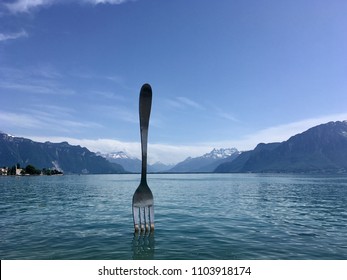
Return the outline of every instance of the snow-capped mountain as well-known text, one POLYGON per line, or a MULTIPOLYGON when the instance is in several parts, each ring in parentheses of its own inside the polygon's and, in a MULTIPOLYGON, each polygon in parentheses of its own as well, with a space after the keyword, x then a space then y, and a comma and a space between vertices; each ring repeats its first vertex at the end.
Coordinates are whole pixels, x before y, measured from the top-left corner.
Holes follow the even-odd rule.
POLYGON ((222 148, 220 149, 214 149, 210 152, 203 155, 195 158, 189 157, 183 161, 177 164, 171 169, 170 168, 169 172, 189 173, 187 172, 213 172, 216 167, 225 162, 233 161, 240 153, 236 148, 222 148))
POLYGON ((219 149, 214 149, 210 152, 203 155, 202 157, 207 158, 219 159, 223 159, 229 157, 235 153, 238 153, 238 150, 235 148, 221 148, 219 149))
MULTIPOLYGON (((140 159, 133 157, 130 156, 126 153, 122 151, 118 151, 120 152, 116 152, 105 154, 99 154, 102 156, 112 163, 116 163, 121 165, 126 171, 136 173, 140 173, 141 171, 141 166, 142 164, 140 159)), ((157 162, 153 164, 148 164, 148 172, 164 172, 172 168, 172 165, 168 165, 158 162, 157 162)))
POLYGON ((120 164, 126 171, 131 172, 138 173, 141 169, 141 161, 138 159, 130 156, 124 152, 122 151, 118 151, 120 152, 114 152, 105 154, 97 153, 108 160, 109 162, 114 163, 120 164))
POLYGON ((118 152, 115 152, 102 155, 103 156, 107 159, 110 160, 115 159, 113 160, 118 159, 132 159, 132 157, 131 157, 124 152, 122 151, 118 152))
POLYGON ((216 168, 215 172, 226 173, 252 172, 257 173, 313 173, 317 174, 336 173, 347 174, 347 121, 335 121, 313 127, 301 133, 295 135, 291 137, 286 141, 279 143, 258 144, 254 150, 242 153, 235 161, 222 164, 216 168))

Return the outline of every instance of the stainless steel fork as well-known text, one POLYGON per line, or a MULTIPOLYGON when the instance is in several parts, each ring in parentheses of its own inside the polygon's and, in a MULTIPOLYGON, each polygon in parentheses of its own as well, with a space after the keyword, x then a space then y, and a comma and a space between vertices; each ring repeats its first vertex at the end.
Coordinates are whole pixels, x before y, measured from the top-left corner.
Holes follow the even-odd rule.
POLYGON ((135 232, 142 231, 154 231, 154 206, 153 195, 147 183, 147 152, 148 130, 150 114, 151 110, 152 98, 152 90, 150 84, 144 84, 141 88, 139 100, 139 110, 140 126, 141 142, 142 160, 141 179, 140 184, 136 190, 133 196, 132 207, 133 211, 134 227, 135 232))

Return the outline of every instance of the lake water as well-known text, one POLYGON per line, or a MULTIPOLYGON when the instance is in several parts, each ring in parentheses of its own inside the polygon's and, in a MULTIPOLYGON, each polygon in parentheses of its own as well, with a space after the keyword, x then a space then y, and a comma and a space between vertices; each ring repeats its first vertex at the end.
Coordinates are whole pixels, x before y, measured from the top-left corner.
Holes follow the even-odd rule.
POLYGON ((108 175, 16 177, 0 176, 0 259, 187 259, 347 259, 347 176, 267 175, 243 174, 154 174, 148 176, 148 183, 154 195, 156 228, 154 234, 134 236, 131 205, 132 195, 139 183, 140 175, 108 175))

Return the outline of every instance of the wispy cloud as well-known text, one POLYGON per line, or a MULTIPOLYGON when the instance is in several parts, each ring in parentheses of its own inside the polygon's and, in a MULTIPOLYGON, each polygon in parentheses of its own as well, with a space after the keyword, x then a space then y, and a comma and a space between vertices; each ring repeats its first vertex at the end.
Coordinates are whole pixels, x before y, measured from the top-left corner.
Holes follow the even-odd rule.
POLYGON ((42 127, 40 126, 44 124, 39 120, 33 116, 29 114, 22 114, 14 113, 10 112, 0 111, 0 123, 1 123, 10 127, 29 128, 33 128, 42 127))
POLYGON ((76 110, 74 109, 56 105, 48 104, 35 104, 28 108, 21 109, 21 111, 36 117, 36 118, 44 120, 58 121, 59 122, 64 119, 71 119, 76 112, 76 110))
POLYGON ((135 107, 129 107, 131 108, 121 105, 100 105, 97 107, 93 109, 99 113, 97 114, 107 116, 108 119, 112 119, 133 124, 137 124, 138 122, 138 114, 135 107))
POLYGON ((39 107, 30 109, 24 109, 20 110, 16 113, 5 111, 0 111, 0 121, 5 129, 9 129, 18 128, 42 131, 42 130, 49 131, 64 133, 78 132, 78 130, 91 129, 102 127, 101 125, 95 122, 83 121, 79 121, 75 119, 73 115, 71 115, 69 109, 63 108, 56 106, 43 106, 39 107))
POLYGON ((11 33, 0 33, 0 42, 8 41, 9 40, 13 40, 25 37, 28 37, 28 33, 24 30, 19 31, 21 32, 11 33))
POLYGON ((77 129, 94 128, 98 128, 103 126, 98 123, 84 120, 82 121, 76 119, 76 115, 80 113, 74 109, 63 106, 40 104, 41 105, 36 105, 31 108, 22 109, 23 112, 27 113, 36 118, 40 122, 44 123, 44 127, 41 126, 41 128, 48 128, 55 127, 62 130, 67 132, 71 131, 75 131, 77 129))
POLYGON ((112 100, 116 101, 120 101, 124 102, 125 100, 124 96, 120 95, 110 91, 103 91, 97 90, 93 90, 92 89, 91 94, 96 96, 98 98, 112 100))
POLYGON ((0 67, 0 88, 10 91, 10 90, 14 90, 18 92, 28 93, 32 94, 67 95, 71 95, 75 94, 74 90, 66 88, 59 82, 61 76, 58 72, 53 69, 49 69, 49 67, 42 67, 38 66, 34 68, 23 69, 19 69, 4 67, 0 67))
POLYGON ((321 116, 315 118, 311 118, 302 120, 295 122, 269 127, 259 130, 247 135, 242 136, 237 139, 231 139, 223 141, 218 141, 211 143, 203 143, 208 146, 225 147, 235 147, 242 151, 251 150, 255 148, 257 144, 262 143, 282 142, 288 140, 290 137, 303 132, 312 127, 332 121, 340 121, 347 120, 347 111, 346 113, 336 114, 321 116))
POLYGON ((9 82, 3 81, 5 82, 0 82, 0 88, 6 89, 9 90, 15 90, 18 92, 22 92, 38 94, 44 94, 69 95, 74 94, 74 91, 72 90, 60 88, 52 84, 47 84, 43 82, 33 81, 30 83, 21 83, 19 84, 15 82, 9 82))
POLYGON ((177 100, 183 104, 187 105, 188 106, 193 107, 197 109, 202 109, 203 107, 203 106, 192 100, 188 98, 184 97, 177 97, 177 100))
POLYGON ((5 5, 11 13, 18 13, 29 12, 34 9, 40 7, 47 6, 58 1, 50 0, 18 0, 12 3, 6 3, 5 5))
POLYGON ((295 122, 290 123, 276 126, 267 128, 260 131, 256 133, 251 135, 249 138, 254 140, 258 139, 259 142, 266 142, 264 143, 273 142, 279 142, 284 141, 288 139, 292 136, 299 133, 303 132, 311 127, 326 123, 332 121, 338 121, 347 120, 347 112, 345 113, 337 114, 322 116, 315 118, 311 118, 302 120, 295 122))
POLYGON ((200 104, 186 97, 184 97, 180 96, 182 97, 176 97, 172 99, 167 99, 167 103, 168 102, 170 106, 177 108, 189 108, 200 109, 204 109, 204 107, 200 104))
POLYGON ((237 122, 238 122, 240 121, 231 114, 223 111, 219 109, 217 109, 217 116, 228 121, 237 122))
POLYGON ((72 2, 83 3, 95 5, 102 4, 109 4, 116 5, 123 4, 123 3, 131 1, 132 0, 69 0, 71 1, 65 0, 17 0, 12 3, 8 3, 4 4, 10 12, 14 14, 21 13, 27 13, 39 8, 45 7, 56 4, 72 2))
POLYGON ((69 72, 69 76, 75 77, 79 79, 102 81, 116 85, 117 90, 120 91, 127 92, 131 92, 138 91, 138 88, 135 88, 129 85, 126 80, 122 75, 116 74, 104 74, 96 73, 93 71, 86 69, 74 69, 69 72))
POLYGON ((129 0, 83 0, 83 2, 86 2, 97 5, 98 4, 114 4, 118 5, 126 2, 129 2, 129 0))

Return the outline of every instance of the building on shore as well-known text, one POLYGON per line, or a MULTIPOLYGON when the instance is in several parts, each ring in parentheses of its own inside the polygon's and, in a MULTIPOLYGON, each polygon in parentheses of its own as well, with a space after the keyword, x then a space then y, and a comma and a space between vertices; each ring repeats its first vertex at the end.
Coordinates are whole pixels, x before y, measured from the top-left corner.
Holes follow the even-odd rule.
POLYGON ((1 168, 0 169, 0 176, 3 175, 1 176, 6 176, 8 173, 8 168, 7 167, 3 167, 1 168))
POLYGON ((14 175, 19 175, 17 176, 22 175, 22 173, 23 169, 21 168, 17 168, 17 165, 16 168, 16 174, 14 175))

